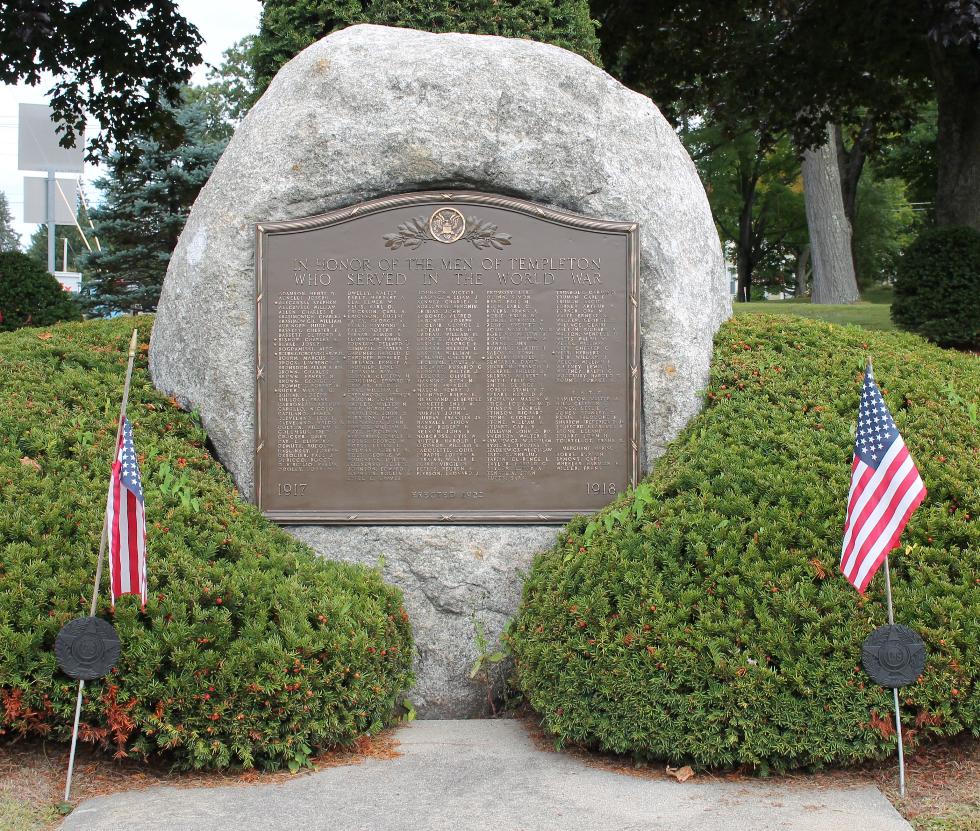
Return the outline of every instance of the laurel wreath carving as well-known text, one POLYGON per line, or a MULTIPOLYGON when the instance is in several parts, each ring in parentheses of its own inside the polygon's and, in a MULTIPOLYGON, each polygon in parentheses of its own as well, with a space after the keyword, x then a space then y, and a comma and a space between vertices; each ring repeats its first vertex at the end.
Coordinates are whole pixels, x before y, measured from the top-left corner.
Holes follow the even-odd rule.
MULTIPOLYGON (((395 251, 403 246, 413 250, 430 241, 437 241, 430 229, 425 216, 412 219, 398 225, 396 232, 383 235, 385 247, 395 251)), ((511 235, 499 231, 496 224, 469 216, 466 220, 466 232, 459 238, 470 242, 478 249, 483 250, 491 247, 500 250, 511 244, 511 235)))

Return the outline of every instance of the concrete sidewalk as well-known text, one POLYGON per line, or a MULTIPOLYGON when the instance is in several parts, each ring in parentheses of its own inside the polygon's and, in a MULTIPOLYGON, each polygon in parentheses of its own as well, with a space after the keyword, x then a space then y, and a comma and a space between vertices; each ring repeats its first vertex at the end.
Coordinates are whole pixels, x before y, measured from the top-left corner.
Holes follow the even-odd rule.
POLYGON ((184 789, 161 787, 86 800, 62 823, 61 831, 278 831, 486 831, 679 831, 844 831, 912 831, 884 796, 874 787, 828 788, 749 781, 726 782, 695 778, 684 783, 635 777, 592 767, 572 756, 537 750, 519 721, 417 721, 398 732, 402 756, 388 761, 369 759, 359 765, 338 767, 266 785, 184 789))

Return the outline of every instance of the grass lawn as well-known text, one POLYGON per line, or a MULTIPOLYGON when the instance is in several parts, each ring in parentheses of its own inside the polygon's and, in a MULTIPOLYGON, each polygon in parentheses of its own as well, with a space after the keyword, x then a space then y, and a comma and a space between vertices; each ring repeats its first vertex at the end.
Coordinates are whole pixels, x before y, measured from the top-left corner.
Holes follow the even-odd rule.
POLYGON ((0 831, 38 831, 52 827, 53 823, 60 818, 55 810, 51 806, 35 804, 31 801, 9 798, 0 795, 0 831))
POLYGON ((733 308, 736 314, 787 314, 822 320, 837 324, 851 324, 878 331, 892 331, 897 330, 890 318, 891 289, 886 287, 874 287, 864 292, 862 301, 849 305, 826 305, 812 304, 806 299, 773 300, 747 303, 734 303, 733 308))

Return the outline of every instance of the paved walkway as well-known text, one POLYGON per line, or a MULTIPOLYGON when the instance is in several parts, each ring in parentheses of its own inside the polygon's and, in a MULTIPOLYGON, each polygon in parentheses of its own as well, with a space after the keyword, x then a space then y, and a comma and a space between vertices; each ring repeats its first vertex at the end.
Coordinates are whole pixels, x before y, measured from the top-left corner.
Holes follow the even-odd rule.
POLYGON ((684 783, 635 777, 592 767, 571 756, 536 749, 519 721, 417 721, 398 732, 402 755, 394 760, 367 760, 359 765, 338 767, 266 785, 187 789, 159 788, 121 793, 85 801, 63 822, 62 831, 298 831, 582 831, 845 831, 912 831, 883 795, 875 787, 845 788, 808 787, 752 781, 722 782, 695 778, 684 783))

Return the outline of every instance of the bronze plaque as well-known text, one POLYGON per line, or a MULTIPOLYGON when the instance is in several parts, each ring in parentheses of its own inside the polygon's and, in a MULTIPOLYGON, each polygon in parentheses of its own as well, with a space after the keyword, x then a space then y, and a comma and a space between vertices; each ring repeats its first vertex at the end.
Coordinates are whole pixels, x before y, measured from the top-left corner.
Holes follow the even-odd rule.
POLYGON ((595 220, 510 197, 461 191, 404 194, 363 203, 312 218, 257 225, 257 349, 256 490, 258 506, 275 521, 303 523, 557 523, 604 506, 638 477, 639 469, 638 229, 636 223, 595 220))

